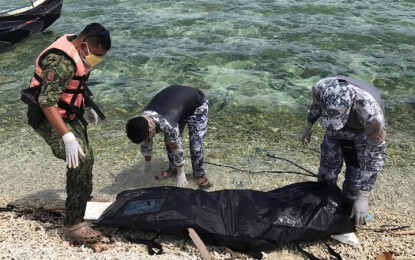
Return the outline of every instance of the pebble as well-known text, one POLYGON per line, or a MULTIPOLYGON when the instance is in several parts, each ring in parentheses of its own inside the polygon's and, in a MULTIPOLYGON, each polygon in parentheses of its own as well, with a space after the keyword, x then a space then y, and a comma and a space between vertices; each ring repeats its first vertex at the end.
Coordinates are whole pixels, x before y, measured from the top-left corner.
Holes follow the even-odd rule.
MULTIPOLYGON (((128 259, 147 258, 148 256, 144 246, 130 243, 120 236, 120 232, 115 229, 105 234, 113 237, 116 242, 106 244, 101 248, 94 250, 84 245, 71 248, 64 238, 57 232, 50 230, 45 230, 40 223, 17 216, 13 213, 2 211, 0 221, 0 257, 19 259, 37 258, 52 259, 60 259, 63 255, 65 259, 109 259, 116 254, 118 259, 128 259)), ((398 223, 414 223, 410 213, 400 215, 387 211, 377 216, 376 220, 366 225, 365 229, 359 229, 357 235, 362 244, 354 247, 339 243, 333 240, 329 240, 333 249, 346 259, 374 259, 379 253, 391 251, 399 259, 415 259, 415 239, 412 235, 397 236, 387 232, 373 232, 373 230, 388 224, 391 218, 398 223)), ((164 247, 165 253, 156 259, 200 259, 199 253, 190 240, 176 238, 163 235, 157 239, 164 247)), ((264 259, 276 259, 275 256, 285 253, 287 257, 291 254, 296 256, 290 259, 303 259, 292 245, 287 245, 276 251, 277 253, 265 252, 264 259)), ((308 245, 306 250, 323 259, 328 259, 327 252, 321 240, 308 245)), ((208 249, 216 259, 223 259, 231 257, 223 248, 207 245, 208 249)), ((4 206, 6 201, 0 201, 0 207, 4 206)))
MULTIPOLYGON (((384 169, 378 178, 369 202, 370 212, 375 218, 363 226, 358 228, 356 234, 361 244, 353 247, 331 239, 327 240, 331 247, 345 259, 376 259, 376 256, 388 251, 392 251, 395 260, 415 260, 415 235, 394 235, 392 231, 375 232, 376 229, 382 229, 384 225, 411 226, 405 230, 414 229, 415 217, 415 210, 413 201, 415 197, 413 186, 415 182, 414 167, 396 169, 390 167, 384 169)), ((149 259, 145 245, 134 244, 127 241, 122 231, 115 229, 103 229, 105 235, 111 238, 104 241, 109 246, 99 254, 87 246, 70 247, 67 238, 56 229, 44 228, 48 224, 34 221, 10 212, 0 212, 0 259, 77 259, 99 260, 104 259, 149 259)), ((45 146, 35 152, 37 158, 41 158, 36 166, 34 158, 30 158, 31 166, 27 167, 26 161, 32 154, 22 155, 21 160, 8 160, 0 158, 1 171, 0 178, 0 208, 25 197, 24 203, 36 203, 59 206, 64 205, 64 170, 61 162, 53 158, 48 147, 36 139, 37 144, 45 146), (18 189, 17 182, 20 187, 29 187, 28 183, 34 176, 48 180, 47 184, 36 182, 30 183, 32 190, 18 189), (56 196, 52 198, 46 196, 47 192, 56 196), (12 169, 17 172, 10 172, 3 169, 12 169), (36 184, 43 185, 39 188, 36 184)), ((105 160, 105 150, 96 153, 96 165, 94 165, 94 178, 101 178, 99 182, 95 179, 94 197, 107 197, 113 199, 117 192, 131 188, 129 180, 137 177, 132 170, 139 167, 141 162, 135 157, 133 162, 118 160, 116 164, 105 160), (115 180, 114 176, 123 181, 121 186, 115 180), (123 165, 124 172, 119 173, 118 166, 123 165)), ((214 181, 213 190, 229 188, 229 185, 242 184, 247 189, 251 188, 268 190, 295 182, 309 180, 313 178, 296 175, 282 174, 247 174, 206 164, 206 170, 209 178, 214 181), (221 177, 224 181, 220 182, 221 177)), ((150 257, 156 259, 201 259, 200 254, 190 239, 182 239, 162 234, 156 241, 163 245, 164 254, 150 257)), ((265 251, 264 260, 273 259, 272 256, 279 255, 289 256, 294 255, 299 259, 304 259, 293 244, 279 247, 275 253, 265 251)), ((329 259, 324 241, 306 243, 305 249, 320 258, 329 259)), ((263 161, 255 170, 267 170, 266 161, 270 161, 269 167, 275 170, 285 170, 293 166, 287 163, 267 158, 258 158, 263 161)), ((223 247, 205 245, 216 259, 224 259, 232 257, 223 247)), ((252 166, 240 165, 244 160, 235 156, 234 161, 230 157, 225 160, 219 157, 218 161, 226 165, 233 165, 250 170, 252 166)), ((1 154, 12 154, 17 151, 12 140, 4 140, 4 145, 0 149, 1 154)), ((147 239, 152 238, 154 234, 135 231, 130 233, 147 239)), ((293 152, 285 148, 284 153, 278 150, 275 155, 287 157, 293 152)), ((260 156, 264 149, 255 149, 256 145, 252 148, 253 155, 260 156)), ((164 156, 158 154, 156 159, 161 161, 164 156)), ((316 162, 310 162, 311 166, 316 167, 316 162)), ((195 188, 195 183, 190 183, 191 188, 195 188)), ((215 151, 206 150, 211 154, 215 151)), ((215 161, 210 156, 209 160, 215 161)))

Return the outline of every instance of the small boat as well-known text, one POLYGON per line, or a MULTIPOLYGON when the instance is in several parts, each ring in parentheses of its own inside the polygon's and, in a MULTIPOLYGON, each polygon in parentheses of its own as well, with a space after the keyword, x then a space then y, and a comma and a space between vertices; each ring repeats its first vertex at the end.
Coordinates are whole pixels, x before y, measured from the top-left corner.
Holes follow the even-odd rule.
POLYGON ((34 1, 30 1, 30 4, 4 11, 0 11, 0 47, 6 46, 16 42, 18 42, 28 37, 33 34, 41 32, 47 28, 60 17, 63 1, 64 0, 38 0, 34 1))

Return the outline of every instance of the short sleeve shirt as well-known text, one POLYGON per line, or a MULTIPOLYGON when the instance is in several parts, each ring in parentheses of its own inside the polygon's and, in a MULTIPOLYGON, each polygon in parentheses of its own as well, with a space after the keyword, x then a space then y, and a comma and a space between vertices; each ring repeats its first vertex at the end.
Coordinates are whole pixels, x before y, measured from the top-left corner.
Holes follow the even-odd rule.
POLYGON ((67 86, 76 72, 76 68, 70 59, 62 54, 53 51, 45 55, 40 62, 40 66, 42 70, 42 80, 41 91, 39 97, 39 104, 42 105, 53 106, 57 106, 60 96, 67 86))

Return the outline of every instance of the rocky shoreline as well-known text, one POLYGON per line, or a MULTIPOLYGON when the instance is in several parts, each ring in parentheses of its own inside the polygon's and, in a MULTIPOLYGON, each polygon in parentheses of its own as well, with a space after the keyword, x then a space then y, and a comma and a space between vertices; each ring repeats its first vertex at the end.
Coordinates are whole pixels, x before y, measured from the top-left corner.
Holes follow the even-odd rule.
MULTIPOLYGON (((138 236, 142 238, 150 237, 155 235, 139 232, 125 231, 109 228, 99 228, 107 236, 102 240, 105 244, 102 253, 88 245, 73 245, 70 240, 61 233, 57 227, 51 227, 47 224, 21 217, 17 217, 16 213, 0 213, 1 230, 0 235, 0 252, 1 259, 131 259, 149 258, 147 248, 143 245, 131 243, 125 239, 125 234, 138 236)), ((413 218, 411 213, 402 213, 396 216, 383 212, 375 212, 376 220, 359 229, 356 234, 360 241, 358 246, 350 246, 329 238, 326 242, 345 259, 374 259, 383 252, 391 252, 395 259, 415 259, 415 235, 398 235, 388 229, 392 228, 389 223, 400 223, 396 225, 410 224, 413 218)), ((201 259, 200 253, 190 239, 182 239, 166 235, 162 235, 156 240, 163 245, 164 254, 151 256, 155 259, 201 259)), ((264 259, 305 259, 293 246, 289 245, 273 252, 264 252, 264 259)), ((209 251, 215 259, 249 259, 249 256, 227 250, 226 248, 207 245, 209 251)), ((311 243, 301 243, 302 248, 322 259, 330 259, 323 241, 311 243)), ((1 204, 5 204, 3 198, 1 204)))
MULTIPOLYGON (((415 230, 415 189, 413 189, 415 165, 403 165, 386 165, 382 171, 370 196, 370 212, 374 215, 374 219, 358 229, 356 234, 360 242, 358 246, 350 246, 331 239, 309 243, 301 243, 302 247, 307 251, 322 259, 331 259, 324 244, 326 242, 345 259, 373 259, 385 252, 392 252, 394 259, 404 260, 415 259, 415 235, 397 235, 391 228, 410 226, 396 231, 415 230)), ((28 128, 16 128, 17 130, 2 131, 0 151, 0 208, 4 208, 8 203, 24 208, 33 207, 56 208, 63 208, 65 197, 65 164, 53 157, 48 146, 28 128)), ((0 212, 0 259, 126 259, 149 258, 146 246, 129 242, 125 237, 126 231, 109 228, 99 228, 105 235, 104 241, 106 245, 102 252, 94 252, 94 249, 86 245, 72 246, 70 240, 52 223, 44 222, 13 212, 0 212)), ((259 148, 250 140, 232 144, 225 142, 213 143, 214 138, 220 138, 220 131, 214 131, 217 125, 213 124, 210 136, 207 140, 206 161, 206 169, 207 175, 214 185, 211 190, 230 189, 256 189, 266 191, 297 182, 314 180, 314 177, 287 173, 302 170, 292 164, 264 156, 263 148, 259 148), (272 169, 280 169, 284 173, 260 173, 272 169), (235 169, 224 166, 234 166, 235 169)), ((152 176, 143 176, 140 172, 142 162, 138 148, 127 141, 122 130, 112 130, 106 126, 108 130, 104 131, 97 127, 90 130, 92 140, 96 141, 96 154, 94 170, 94 199, 101 201, 114 201, 117 194, 128 189, 165 185, 174 185, 174 179, 156 182, 152 176)), ((291 160, 314 172, 318 169, 318 139, 304 150, 295 144, 291 145, 274 143, 270 144, 276 154, 291 160)), ((156 241, 163 245, 164 253, 160 255, 150 256, 155 259, 201 259, 200 253, 190 239, 182 239, 162 234, 156 241)), ((264 252, 264 259, 305 259, 292 244, 280 248, 274 252, 264 252)), ((222 247, 206 245, 215 259, 245 259, 250 257, 237 252, 233 253, 222 247)), ((153 169, 155 173, 164 169, 166 163, 162 144, 156 143, 153 169)), ((297 137, 284 131, 282 134, 291 144, 297 137)), ((145 238, 151 238, 154 234, 141 232, 132 234, 145 238)), ((196 188, 195 182, 189 181, 189 188, 196 188)), ((253 136, 252 140, 256 142, 263 137, 253 136)), ((189 168, 185 171, 190 181, 191 177, 189 168)), ((341 176, 338 183, 343 181, 341 176)), ((119 126, 113 128, 123 129, 119 126)))
MULTIPOLYGON (((126 239, 126 235, 137 236, 141 238, 152 238, 155 234, 140 232, 122 231, 117 229, 98 227, 105 235, 103 241, 105 245, 102 252, 98 252, 92 247, 88 245, 75 246, 71 244, 71 239, 66 237, 60 230, 60 226, 53 225, 53 223, 34 220, 29 216, 13 212, 0 212, 0 259, 133 259, 149 257, 146 246, 132 243, 126 239)), ((345 259, 374 259, 379 255, 385 252, 391 252, 395 259, 415 259, 415 235, 397 235, 395 231, 414 230, 414 210, 410 208, 411 200, 406 203, 397 203, 391 207, 387 208, 389 196, 380 184, 374 194, 370 211, 375 218, 364 226, 358 228, 356 234, 360 242, 358 246, 351 246, 332 239, 310 243, 301 243, 302 248, 322 259, 331 259, 323 242, 326 242, 345 259)), ((163 245, 164 254, 151 257, 157 259, 201 259, 200 253, 190 239, 183 239, 166 235, 162 235, 156 240, 163 245)), ((264 252, 264 259, 307 259, 296 250, 295 245, 287 245, 273 252, 264 252)), ((226 248, 208 245, 208 249, 215 259, 249 259, 249 256, 236 253, 232 254, 226 248)), ((47 208, 62 208, 63 199, 60 203, 52 202, 44 204, 34 201, 32 205, 29 201, 19 204, 23 208, 35 205, 47 208)), ((16 198, 3 195, 0 198, 0 208, 4 208, 7 204, 16 202, 16 198)), ((103 201, 111 201, 114 197, 94 192, 94 197, 103 201)))

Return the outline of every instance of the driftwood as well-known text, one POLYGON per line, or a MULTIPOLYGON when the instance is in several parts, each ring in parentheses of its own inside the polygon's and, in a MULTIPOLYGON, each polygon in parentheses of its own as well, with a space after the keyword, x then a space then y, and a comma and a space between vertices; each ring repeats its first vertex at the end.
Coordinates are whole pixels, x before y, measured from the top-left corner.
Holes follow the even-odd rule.
POLYGON ((190 237, 200 252, 203 260, 211 260, 213 259, 211 255, 206 247, 203 242, 197 234, 193 228, 188 228, 189 234, 190 237))
POLYGON ((404 231, 397 231, 392 234, 401 235, 413 235, 415 234, 415 230, 408 230, 404 231))

